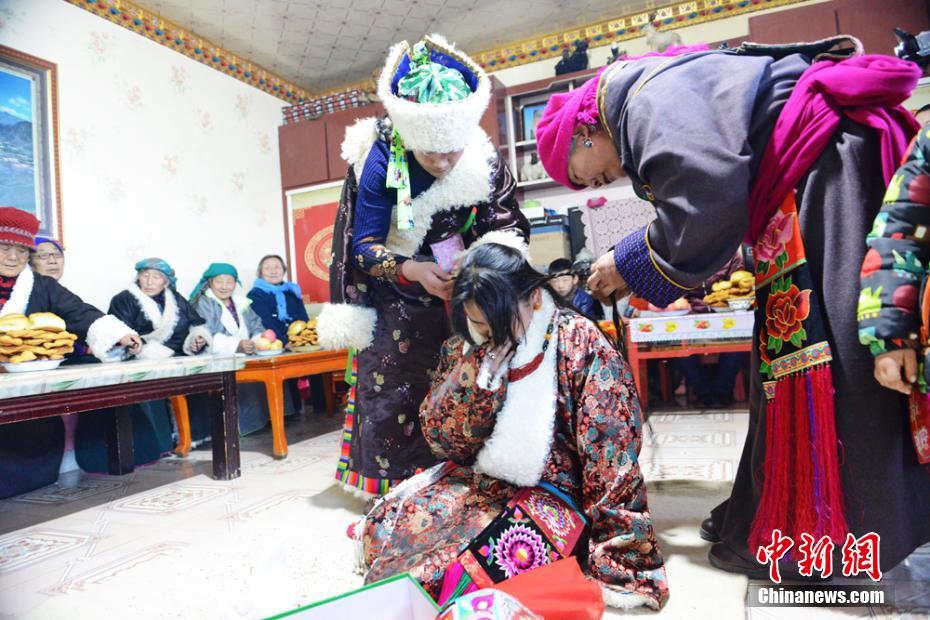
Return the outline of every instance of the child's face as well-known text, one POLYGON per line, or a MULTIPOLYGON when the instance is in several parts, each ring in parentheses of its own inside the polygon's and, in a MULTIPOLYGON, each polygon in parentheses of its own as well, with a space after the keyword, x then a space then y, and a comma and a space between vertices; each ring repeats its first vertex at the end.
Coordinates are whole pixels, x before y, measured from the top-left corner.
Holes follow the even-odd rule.
POLYGON ((567 297, 571 294, 575 287, 575 276, 568 274, 564 274, 551 279, 550 282, 554 290, 563 298, 567 297))

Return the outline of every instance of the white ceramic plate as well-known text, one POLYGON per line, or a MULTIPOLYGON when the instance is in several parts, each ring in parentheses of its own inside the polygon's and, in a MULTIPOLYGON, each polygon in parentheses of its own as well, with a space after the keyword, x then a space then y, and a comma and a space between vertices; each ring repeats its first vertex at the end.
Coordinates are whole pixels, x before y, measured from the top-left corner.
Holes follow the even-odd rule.
POLYGON ((719 307, 711 306, 712 310, 716 312, 723 313, 731 313, 734 311, 729 306, 723 307, 719 307))
POLYGON ((262 357, 271 357, 279 355, 283 353, 285 349, 278 349, 274 350, 268 350, 262 351, 256 350, 255 355, 262 357))
POLYGON ((59 359, 57 360, 44 360, 16 363, 1 363, 8 373, 31 372, 52 370, 57 368, 64 360, 59 359))
POLYGON ((639 316, 642 318, 674 317, 690 314, 691 310, 677 310, 675 311, 665 311, 661 312, 649 311, 641 311, 639 316))
POLYGON ((302 346, 294 347, 293 346, 292 351, 297 352, 315 352, 320 351, 324 348, 319 345, 306 345, 302 346))

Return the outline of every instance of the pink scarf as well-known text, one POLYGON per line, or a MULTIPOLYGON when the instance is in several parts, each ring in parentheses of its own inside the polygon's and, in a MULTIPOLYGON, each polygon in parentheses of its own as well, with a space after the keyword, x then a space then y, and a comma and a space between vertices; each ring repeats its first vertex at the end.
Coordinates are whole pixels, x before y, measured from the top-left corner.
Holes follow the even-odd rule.
POLYGON ((794 189, 821 154, 836 131, 843 116, 861 125, 876 129, 880 139, 882 171, 885 183, 889 182, 904 155, 910 140, 920 127, 917 121, 901 104, 915 87, 921 73, 916 65, 890 56, 864 55, 838 61, 826 60, 815 63, 801 76, 780 115, 762 158, 749 198, 750 224, 746 240, 752 244, 759 238, 771 217, 790 191, 794 189))

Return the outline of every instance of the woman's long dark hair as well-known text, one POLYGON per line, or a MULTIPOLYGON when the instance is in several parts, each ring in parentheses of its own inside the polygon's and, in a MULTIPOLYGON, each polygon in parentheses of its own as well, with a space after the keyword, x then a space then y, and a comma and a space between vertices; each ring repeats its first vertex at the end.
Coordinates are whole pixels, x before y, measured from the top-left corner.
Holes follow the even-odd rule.
POLYGON ((456 279, 451 302, 452 327, 456 332, 474 346, 464 308, 466 302, 472 302, 485 317, 491 332, 491 343, 496 347, 508 345, 516 348, 518 341, 514 334, 514 326, 519 319, 519 304, 528 300, 533 291, 540 287, 549 293, 557 306, 581 314, 573 305, 567 302, 552 289, 549 283, 550 277, 537 272, 527 261, 522 253, 512 247, 491 243, 472 248, 466 255, 456 279))

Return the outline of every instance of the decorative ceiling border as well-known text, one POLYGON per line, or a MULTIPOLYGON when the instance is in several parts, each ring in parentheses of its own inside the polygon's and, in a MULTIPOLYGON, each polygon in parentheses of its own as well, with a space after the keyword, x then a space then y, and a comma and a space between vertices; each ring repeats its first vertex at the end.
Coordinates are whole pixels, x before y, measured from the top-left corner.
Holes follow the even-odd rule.
POLYGON ((198 34, 164 19, 157 14, 142 8, 126 0, 64 0, 67 2, 158 43, 229 76, 292 104, 302 103, 313 97, 308 91, 251 62, 217 46, 198 34))
MULTIPOLYGON (((535 37, 471 55, 487 71, 502 70, 561 56, 563 50, 582 40, 587 41, 590 49, 645 36, 643 30, 649 22, 649 13, 656 12, 656 19, 652 22, 657 31, 696 25, 745 14, 805 2, 809 0, 688 0, 671 5, 560 32, 535 37)), ((374 91, 375 83, 373 78, 326 91, 321 96, 325 96, 349 90, 374 91)))
MULTIPOLYGON (((497 71, 560 56, 563 50, 582 40, 587 41, 591 49, 644 36, 643 29, 649 24, 649 13, 656 12, 656 18, 652 23, 657 30, 666 30, 724 19, 743 14, 805 2, 808 0, 689 0, 561 32, 547 34, 471 55, 487 71, 497 71)), ((339 93, 355 90, 374 93, 375 85, 373 78, 314 94, 214 44, 200 36, 126 0, 64 0, 69 3, 134 32, 291 104, 298 104, 339 93)))
POLYGON ((485 69, 492 71, 519 66, 545 59, 560 56, 563 49, 568 49, 576 42, 585 40, 591 49, 644 36, 643 30, 649 23, 649 14, 654 12, 656 17, 652 24, 659 31, 695 25, 732 17, 738 15, 804 2, 807 0, 689 0, 674 4, 557 33, 536 37, 491 50, 478 53, 472 57, 485 69))

